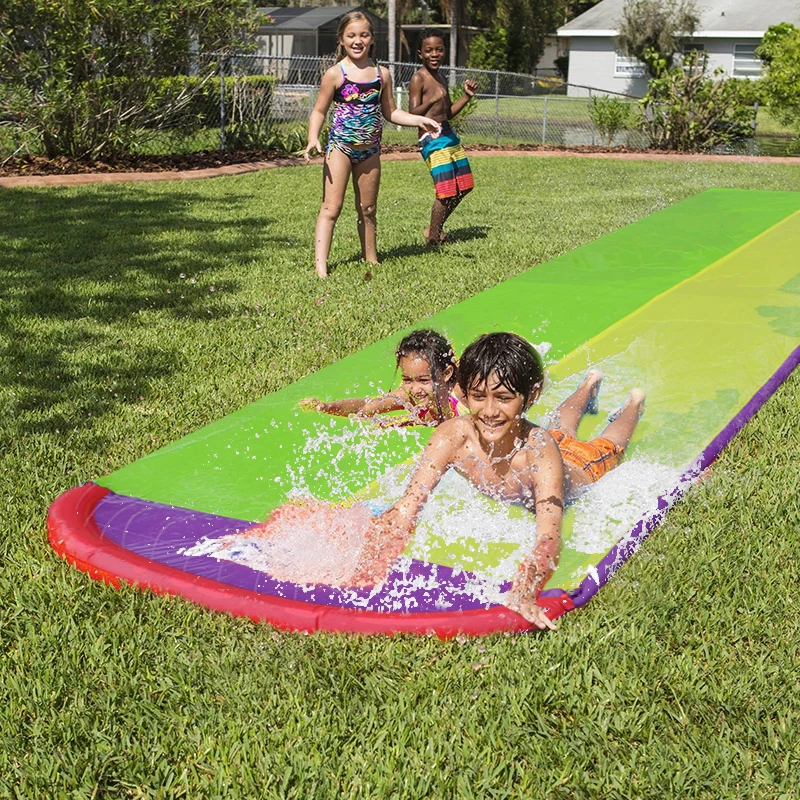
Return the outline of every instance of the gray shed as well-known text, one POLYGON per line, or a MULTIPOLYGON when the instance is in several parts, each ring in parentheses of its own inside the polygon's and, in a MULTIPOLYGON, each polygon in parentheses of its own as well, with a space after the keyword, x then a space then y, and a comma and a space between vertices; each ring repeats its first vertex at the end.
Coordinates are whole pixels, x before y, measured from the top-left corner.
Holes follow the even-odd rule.
POLYGON ((257 33, 258 55, 276 57, 301 56, 329 56, 334 54, 337 46, 337 33, 339 21, 344 14, 358 9, 370 18, 375 32, 377 58, 385 61, 388 56, 388 23, 359 5, 349 6, 302 7, 262 7, 257 10, 274 18, 274 24, 261 25, 257 33))

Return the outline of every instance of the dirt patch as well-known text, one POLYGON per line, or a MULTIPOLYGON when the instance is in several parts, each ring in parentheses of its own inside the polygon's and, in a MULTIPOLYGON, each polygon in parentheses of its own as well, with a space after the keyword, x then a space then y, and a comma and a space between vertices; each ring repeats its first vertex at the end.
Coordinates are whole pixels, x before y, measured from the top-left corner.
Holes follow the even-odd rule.
POLYGON ((219 168, 225 166, 244 164, 266 161, 279 160, 284 158, 275 152, 259 150, 215 150, 186 154, 178 154, 122 157, 111 162, 87 159, 72 159, 65 157, 50 159, 39 156, 28 156, 12 158, 0 165, 0 176, 43 176, 48 175, 128 173, 182 171, 219 168))
MULTIPOLYGON (((75 160, 64 157, 54 159, 32 156, 12 158, 0 165, 0 187, 4 188, 85 184, 92 183, 179 180, 193 180, 252 172, 278 167, 303 165, 303 157, 282 155, 262 150, 213 151, 157 156, 133 156, 109 162, 90 160, 75 160)), ((706 154, 686 154, 655 150, 636 150, 624 147, 609 148, 600 146, 562 147, 523 144, 502 146, 471 144, 464 148, 474 156, 516 156, 563 157, 663 161, 693 161, 800 165, 799 157, 741 156, 706 154)), ((386 161, 401 161, 419 159, 416 145, 383 145, 382 152, 386 161)), ((314 158, 311 163, 321 163, 321 158, 314 158)))

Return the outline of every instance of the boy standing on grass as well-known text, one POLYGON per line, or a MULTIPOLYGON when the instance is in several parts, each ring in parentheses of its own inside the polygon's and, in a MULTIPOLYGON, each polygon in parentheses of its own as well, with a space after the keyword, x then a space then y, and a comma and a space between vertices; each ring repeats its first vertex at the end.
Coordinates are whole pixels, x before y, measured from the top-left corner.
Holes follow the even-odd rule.
POLYGON ((420 128, 419 149, 433 177, 436 196, 431 215, 430 226, 423 231, 427 246, 436 247, 445 239, 443 228, 445 222, 467 192, 475 187, 468 160, 458 137, 448 121, 460 113, 477 91, 478 85, 469 79, 464 84, 464 95, 452 104, 447 84, 438 71, 445 58, 445 47, 443 38, 435 31, 423 30, 420 49, 418 53, 423 65, 412 77, 409 87, 409 113, 430 117, 441 124, 441 134, 435 138, 420 128))
POLYGON ((532 345, 513 333, 495 333, 482 336, 465 350, 459 363, 459 380, 470 414, 445 421, 435 429, 402 498, 370 525, 353 581, 354 585, 374 585, 384 579, 392 562, 402 553, 410 539, 423 506, 445 472, 453 467, 480 491, 497 500, 522 504, 537 516, 536 546, 521 564, 504 604, 540 629, 556 629, 536 600, 557 566, 561 542, 561 526, 565 499, 572 499, 618 464, 642 413, 645 393, 634 389, 599 437, 586 443, 575 438, 579 422, 587 411, 596 413, 596 398, 603 375, 591 370, 574 393, 555 411, 555 430, 544 429, 526 420, 522 414, 538 399, 545 378, 542 362, 532 345))

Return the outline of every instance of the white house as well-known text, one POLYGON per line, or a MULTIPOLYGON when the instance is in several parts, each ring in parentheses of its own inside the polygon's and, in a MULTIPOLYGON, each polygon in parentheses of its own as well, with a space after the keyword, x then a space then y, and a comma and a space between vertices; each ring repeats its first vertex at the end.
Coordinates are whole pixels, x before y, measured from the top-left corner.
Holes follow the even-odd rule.
MULTIPOLYGON (((783 22, 800 23, 800 0, 697 0, 700 22, 693 36, 684 42, 684 50, 699 49, 709 53, 709 70, 721 67, 729 76, 755 78, 761 73, 761 63, 754 53, 768 27, 783 22)), ((646 93, 647 81, 643 64, 617 51, 616 38, 626 0, 604 0, 556 31, 569 50, 569 94, 582 97, 589 93, 586 87, 639 97, 646 93)))

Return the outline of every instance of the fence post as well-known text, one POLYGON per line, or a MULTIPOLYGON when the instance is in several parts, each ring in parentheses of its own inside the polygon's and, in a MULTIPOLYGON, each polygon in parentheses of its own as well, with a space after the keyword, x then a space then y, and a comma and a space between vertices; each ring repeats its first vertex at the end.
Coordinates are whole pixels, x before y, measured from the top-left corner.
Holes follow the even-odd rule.
POLYGON ((755 100, 753 109, 752 134, 750 142, 750 156, 754 156, 756 148, 757 123, 757 119, 759 107, 759 101, 755 100))
POLYGON ((220 149, 225 151, 226 145, 226 137, 225 133, 226 123, 225 83, 225 76, 226 72, 225 65, 226 57, 224 54, 220 60, 219 69, 220 86, 219 95, 220 123, 220 149))
POLYGON ((494 142, 496 146, 498 144, 499 122, 499 72, 495 71, 495 106, 494 129, 494 142))
POLYGON ((548 95, 545 95, 544 98, 543 114, 542 131, 542 145, 545 145, 546 141, 547 127, 547 115, 548 95))

